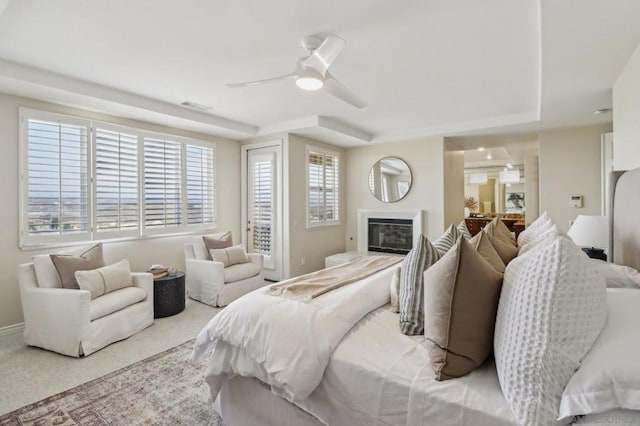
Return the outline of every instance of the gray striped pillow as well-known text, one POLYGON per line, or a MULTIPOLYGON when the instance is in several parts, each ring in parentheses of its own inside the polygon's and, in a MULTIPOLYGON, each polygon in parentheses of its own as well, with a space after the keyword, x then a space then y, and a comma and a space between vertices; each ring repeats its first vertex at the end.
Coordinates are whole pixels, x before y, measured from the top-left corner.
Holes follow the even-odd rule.
POLYGON ((400 280, 399 305, 400 315, 400 328, 402 333, 408 335, 419 335, 424 333, 424 280, 423 275, 424 271, 438 260, 441 256, 434 246, 422 235, 421 235, 417 244, 407 255, 401 267, 400 280))
POLYGON ((457 227, 457 229, 462 236, 466 239, 468 240, 472 238, 472 236, 464 220, 463 219, 457 227))
POLYGON ((452 224, 439 239, 434 242, 433 245, 436 248, 440 255, 440 257, 447 253, 455 244, 460 234, 457 228, 452 224))

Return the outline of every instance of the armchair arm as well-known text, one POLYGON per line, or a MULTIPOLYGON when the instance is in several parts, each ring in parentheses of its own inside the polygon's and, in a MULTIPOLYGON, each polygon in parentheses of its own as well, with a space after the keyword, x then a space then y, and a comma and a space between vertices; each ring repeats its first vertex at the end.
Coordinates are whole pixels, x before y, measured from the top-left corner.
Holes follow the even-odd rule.
POLYGON ((257 265, 258 265, 262 270, 264 266, 264 255, 255 253, 249 253, 247 254, 251 262, 257 265))
POLYGON ((24 338, 27 344, 41 347, 71 356, 80 356, 80 341, 89 333, 90 315, 90 292, 86 290, 29 287, 21 285, 20 289, 25 322, 24 338))
POLYGON ((224 285, 224 264, 221 262, 207 260, 185 259, 187 292, 189 296, 204 303, 215 306, 218 294, 224 285))
POLYGON ((141 288, 147 292, 147 296, 146 300, 151 302, 153 304, 154 293, 154 289, 153 276, 151 273, 144 273, 132 272, 131 274, 133 285, 137 287, 141 288))

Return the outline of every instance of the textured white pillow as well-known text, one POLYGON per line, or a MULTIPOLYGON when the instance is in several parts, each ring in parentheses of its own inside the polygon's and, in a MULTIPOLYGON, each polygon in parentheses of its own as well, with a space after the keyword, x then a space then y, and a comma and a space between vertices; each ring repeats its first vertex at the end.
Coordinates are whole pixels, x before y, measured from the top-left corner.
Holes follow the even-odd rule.
POLYGON ((514 259, 506 268, 495 327, 494 348, 497 371, 502 391, 518 423, 524 425, 550 425, 557 424, 560 402, 564 389, 585 355, 603 328, 606 320, 606 290, 603 278, 598 274, 586 257, 572 242, 559 236, 552 236, 525 254, 514 259))
POLYGON ((541 227, 552 221, 545 210, 533 223, 532 223, 523 231, 519 235, 517 241, 518 248, 519 247, 526 245, 530 240, 537 232, 536 231, 541 227))
POLYGON ((617 408, 640 410, 640 328, 640 289, 607 289, 607 298, 608 316, 606 326, 583 360, 579 369, 571 378, 563 394, 560 409, 560 418, 570 418, 577 415, 600 413, 617 408))
POLYGON ((612 288, 640 288, 640 272, 632 267, 610 263, 597 259, 590 259, 590 261, 602 276, 604 277, 607 287, 612 288))
POLYGON ((536 228, 533 232, 527 239, 526 243, 518 247, 518 255, 521 255, 534 248, 539 243, 546 240, 551 237, 555 235, 560 235, 560 231, 556 225, 550 219, 549 221, 540 226, 536 228))

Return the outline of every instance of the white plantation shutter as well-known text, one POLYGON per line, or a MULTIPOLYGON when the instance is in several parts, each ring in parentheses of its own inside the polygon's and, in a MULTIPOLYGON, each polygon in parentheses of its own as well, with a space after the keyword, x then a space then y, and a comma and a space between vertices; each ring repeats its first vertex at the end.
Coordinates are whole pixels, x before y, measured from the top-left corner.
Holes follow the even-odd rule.
POLYGON ((88 149, 89 121, 52 114, 43 113, 22 117, 23 133, 23 154, 25 160, 23 174, 23 212, 26 225, 22 231, 23 242, 35 243, 58 241, 75 241, 90 238, 88 190, 88 149))
POLYGON ((212 147, 208 147, 186 144, 186 151, 187 207, 187 225, 208 225, 215 224, 215 151, 212 147))
POLYGON ((98 127, 95 132, 95 229, 97 233, 113 232, 122 235, 136 235, 139 229, 138 153, 138 136, 98 127))
POLYGON ((182 226, 182 182, 181 159, 181 143, 157 138, 145 137, 143 145, 144 195, 144 202, 143 225, 146 230, 176 228, 182 226))
POLYGON ((307 197, 308 226, 339 223, 339 214, 339 155, 311 148, 307 148, 307 182, 308 186, 307 197))
POLYGON ((142 130, 24 108, 20 108, 20 154, 21 158, 20 217, 20 246, 86 241, 152 234, 167 234, 191 230, 214 229, 216 217, 216 151, 214 143, 205 144, 195 140, 174 136, 148 132, 142 130))
POLYGON ((273 154, 257 156, 252 160, 251 169, 251 177, 250 186, 252 207, 251 210, 253 214, 250 219, 252 226, 253 235, 252 248, 255 253, 263 254, 266 258, 270 258, 272 254, 272 243, 273 203, 273 183, 274 165, 273 154))

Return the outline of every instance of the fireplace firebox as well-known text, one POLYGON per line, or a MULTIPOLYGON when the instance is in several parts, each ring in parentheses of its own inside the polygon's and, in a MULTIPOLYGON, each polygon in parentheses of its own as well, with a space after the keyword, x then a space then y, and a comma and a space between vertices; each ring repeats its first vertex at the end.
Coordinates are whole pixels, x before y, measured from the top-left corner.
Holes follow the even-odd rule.
POLYGON ((409 219, 379 218, 368 218, 368 251, 381 252, 399 254, 406 254, 413 248, 413 221, 409 219))

